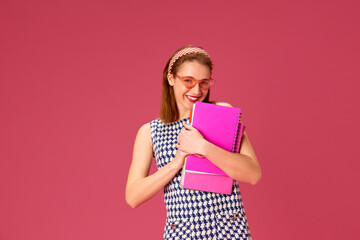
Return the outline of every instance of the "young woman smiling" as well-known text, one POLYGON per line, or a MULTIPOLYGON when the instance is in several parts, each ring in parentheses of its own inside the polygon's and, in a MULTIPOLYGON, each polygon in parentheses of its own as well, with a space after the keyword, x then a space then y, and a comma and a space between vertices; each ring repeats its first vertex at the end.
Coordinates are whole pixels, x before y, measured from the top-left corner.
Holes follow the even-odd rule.
MULTIPOLYGON (((215 82, 211 77, 213 65, 209 55, 202 47, 186 46, 177 50, 168 61, 163 72, 163 85, 160 117, 140 127, 135 140, 132 163, 129 172, 126 190, 126 201, 132 207, 136 207, 149 199, 162 189, 164 189, 164 197, 167 213, 163 239, 251 239, 250 229, 248 223, 239 187, 239 182, 246 182, 254 185, 261 179, 261 169, 246 132, 243 135, 239 153, 228 152, 216 146, 205 140, 199 131, 189 124, 189 114, 196 101, 209 102, 210 88, 215 82), (181 176, 181 170, 184 164, 184 158, 190 154, 196 154, 207 158, 235 180, 232 193, 229 195, 184 189, 180 186, 181 176), (147 175, 154 155, 158 169, 155 173, 147 175)), ((214 103, 217 104, 232 107, 227 103, 214 103)))

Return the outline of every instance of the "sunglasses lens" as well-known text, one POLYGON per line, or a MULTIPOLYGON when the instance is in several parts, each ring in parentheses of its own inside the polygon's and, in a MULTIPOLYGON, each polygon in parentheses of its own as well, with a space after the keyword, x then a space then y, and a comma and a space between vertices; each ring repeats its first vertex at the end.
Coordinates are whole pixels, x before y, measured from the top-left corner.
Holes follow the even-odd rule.
POLYGON ((208 88, 212 85, 210 85, 210 81, 209 80, 205 80, 200 82, 200 87, 204 90, 210 89, 208 88))
POLYGON ((193 88, 191 87, 195 86, 196 82, 194 79, 187 77, 186 78, 182 78, 182 81, 187 88, 193 88))

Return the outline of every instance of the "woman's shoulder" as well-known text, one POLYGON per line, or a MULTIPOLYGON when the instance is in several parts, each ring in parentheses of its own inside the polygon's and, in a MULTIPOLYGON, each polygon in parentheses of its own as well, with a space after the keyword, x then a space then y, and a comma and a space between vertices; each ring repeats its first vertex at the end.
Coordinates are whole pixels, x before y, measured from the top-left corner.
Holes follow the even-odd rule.
POLYGON ((145 131, 149 130, 151 126, 151 122, 148 122, 140 126, 139 131, 145 131))
POLYGON ((151 131, 151 129, 150 122, 148 122, 146 123, 141 126, 140 127, 138 131, 138 135, 141 136, 145 136, 150 135, 151 131))
POLYGON ((134 146, 134 150, 136 147, 138 150, 139 146, 141 149, 147 148, 150 152, 152 149, 152 142, 151 131, 150 122, 143 124, 138 130, 135 140, 134 146))
POLYGON ((147 142, 151 144, 151 128, 150 123, 152 122, 148 122, 140 126, 140 127, 137 133, 136 139, 143 144, 145 144, 147 142))
POLYGON ((215 102, 216 105, 226 106, 229 107, 234 107, 232 105, 226 102, 215 102))
POLYGON ((140 127, 138 131, 141 135, 151 135, 151 130, 155 128, 160 124, 161 124, 161 120, 158 118, 156 119, 155 119, 149 122, 145 123, 142 125, 140 127))

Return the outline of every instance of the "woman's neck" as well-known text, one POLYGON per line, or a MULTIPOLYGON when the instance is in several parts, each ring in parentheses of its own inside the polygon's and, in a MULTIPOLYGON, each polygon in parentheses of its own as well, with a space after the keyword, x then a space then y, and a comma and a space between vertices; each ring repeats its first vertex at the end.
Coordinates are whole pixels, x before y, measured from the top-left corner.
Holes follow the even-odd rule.
POLYGON ((186 111, 182 112, 184 113, 179 113, 179 119, 177 120, 179 120, 189 117, 190 111, 190 110, 186 111))

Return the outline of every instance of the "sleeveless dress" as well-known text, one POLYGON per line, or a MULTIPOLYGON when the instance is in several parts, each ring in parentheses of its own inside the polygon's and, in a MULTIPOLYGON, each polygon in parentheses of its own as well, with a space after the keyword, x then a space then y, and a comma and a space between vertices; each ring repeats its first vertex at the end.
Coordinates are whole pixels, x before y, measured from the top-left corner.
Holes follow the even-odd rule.
MULTIPOLYGON (((252 239, 240 191, 238 182, 234 180, 232 194, 230 195, 185 189, 180 186, 181 176, 181 169, 175 176, 164 188, 164 199, 167 211, 167 216, 164 231, 163 239, 169 240, 182 239, 202 239, 223 240, 227 239, 248 240, 252 239)), ((164 124, 160 119, 156 119, 150 122, 154 156, 158 170, 167 164, 175 157, 177 150, 175 146, 179 132, 182 128, 184 123, 189 123, 189 117, 169 124, 164 124)))

